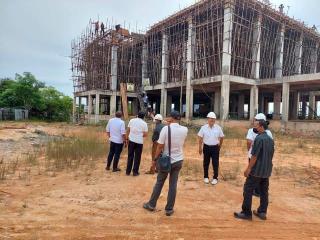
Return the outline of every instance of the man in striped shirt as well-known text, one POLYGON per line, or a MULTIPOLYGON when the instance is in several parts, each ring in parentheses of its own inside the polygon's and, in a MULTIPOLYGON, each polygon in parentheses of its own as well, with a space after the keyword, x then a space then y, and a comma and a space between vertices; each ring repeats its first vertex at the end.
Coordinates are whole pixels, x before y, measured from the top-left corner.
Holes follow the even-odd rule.
POLYGON ((246 180, 244 186, 242 210, 241 212, 235 212, 234 215, 237 218, 249 220, 253 219, 252 218, 252 213, 251 209, 252 205, 252 199, 253 193, 255 188, 260 187, 260 205, 257 211, 253 211, 253 214, 265 221, 267 212, 268 204, 269 177, 271 176, 273 166, 272 161, 274 153, 274 143, 273 139, 269 137, 265 130, 266 130, 268 126, 266 121, 260 119, 255 127, 258 134, 254 142, 251 153, 252 155, 248 166, 244 173, 246 180))

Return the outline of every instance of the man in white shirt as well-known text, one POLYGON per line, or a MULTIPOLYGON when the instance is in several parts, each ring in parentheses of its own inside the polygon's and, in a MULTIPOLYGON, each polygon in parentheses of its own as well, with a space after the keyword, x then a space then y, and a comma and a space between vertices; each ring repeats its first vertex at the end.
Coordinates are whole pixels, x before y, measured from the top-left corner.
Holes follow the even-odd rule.
POLYGON ((203 152, 203 159, 204 177, 204 181, 207 185, 209 182, 209 177, 208 172, 210 163, 210 159, 212 159, 212 164, 214 172, 213 178, 211 182, 212 185, 216 185, 218 183, 219 163, 219 155, 220 149, 222 145, 224 136, 222 129, 219 125, 215 124, 216 116, 214 112, 211 112, 207 114, 208 124, 202 126, 198 133, 199 145, 199 152, 200 156, 203 152))
MULTIPOLYGON (((247 133, 246 140, 247 138, 247 144, 248 156, 249 162, 252 156, 252 154, 251 153, 255 138, 258 136, 258 133, 255 127, 258 125, 259 121, 264 121, 268 124, 266 125, 270 124, 266 121, 266 117, 265 114, 261 113, 258 113, 255 117, 253 123, 254 128, 250 128, 247 133)), ((258 186, 254 191, 253 195, 257 197, 261 196, 260 195, 260 190, 258 186)), ((270 130, 266 129, 265 131, 270 138, 273 139, 273 136, 270 130)))
MULTIPOLYGON (((180 112, 175 111, 171 112, 170 117, 167 121, 170 127, 171 133, 171 151, 170 155, 171 161, 171 168, 170 173, 162 172, 159 170, 156 183, 149 201, 143 204, 144 208, 150 211, 154 211, 159 197, 168 174, 170 174, 169 181, 169 188, 167 200, 167 204, 165 208, 166 214, 167 216, 171 216, 174 212, 173 210, 175 202, 177 187, 179 173, 182 167, 183 159, 184 159, 183 150, 184 143, 187 135, 188 129, 185 127, 178 124, 181 118, 180 112)), ((158 159, 163 150, 163 153, 169 156, 168 137, 168 125, 162 128, 158 141, 158 145, 155 159, 158 159)))
POLYGON ((146 137, 148 132, 148 128, 147 123, 143 120, 146 114, 142 111, 138 113, 138 117, 130 120, 128 125, 128 129, 127 134, 129 142, 128 147, 128 155, 127 162, 126 175, 130 175, 132 170, 133 172, 133 176, 138 176, 139 174, 139 169, 143 147, 143 141, 145 137, 146 137))
POLYGON ((115 113, 115 118, 110 119, 106 127, 107 136, 109 137, 110 145, 109 154, 107 159, 107 163, 106 170, 110 170, 110 167, 113 160, 113 172, 116 172, 121 170, 118 166, 119 161, 120 157, 126 137, 125 124, 123 120, 121 120, 122 114, 123 113, 119 111, 115 113))

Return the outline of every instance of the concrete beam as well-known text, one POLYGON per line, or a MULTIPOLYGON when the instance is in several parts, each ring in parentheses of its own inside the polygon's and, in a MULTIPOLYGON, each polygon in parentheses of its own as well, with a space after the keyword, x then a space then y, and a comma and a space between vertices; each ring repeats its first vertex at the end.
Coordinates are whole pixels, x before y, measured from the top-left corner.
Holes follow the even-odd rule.
POLYGON ((223 42, 222 63, 222 74, 227 74, 228 76, 231 72, 232 49, 231 47, 232 45, 232 35, 233 23, 234 5, 232 0, 225 2, 224 7, 224 15, 223 36, 223 42))
MULTIPOLYGON (((116 91, 116 92, 109 90, 90 90, 92 91, 87 91, 74 93, 75 96, 78 97, 85 97, 89 95, 89 94, 94 95, 98 94, 108 96, 117 95, 115 96, 120 96, 120 91, 116 91)), ((137 97, 137 93, 133 92, 127 92, 127 96, 130 97, 135 98, 137 97)))
POLYGON ((259 93, 258 88, 255 84, 254 86, 251 86, 250 93, 250 120, 253 120, 255 116, 258 112, 258 99, 259 93))
POLYGON ((259 79, 260 75, 260 62, 261 38, 261 28, 262 18, 262 14, 259 14, 259 15, 254 24, 253 29, 253 37, 252 56, 253 61, 252 66, 251 73, 251 77, 255 79, 259 79))
POLYGON ((278 84, 282 84, 283 82, 290 83, 307 83, 311 81, 319 81, 320 84, 320 73, 315 73, 313 74, 306 74, 290 76, 276 78, 270 79, 261 79, 259 83, 259 85, 267 85, 278 84))
POLYGON ((285 26, 286 25, 282 24, 278 33, 276 47, 276 53, 275 70, 275 77, 278 78, 283 76, 283 60, 284 44, 285 26))

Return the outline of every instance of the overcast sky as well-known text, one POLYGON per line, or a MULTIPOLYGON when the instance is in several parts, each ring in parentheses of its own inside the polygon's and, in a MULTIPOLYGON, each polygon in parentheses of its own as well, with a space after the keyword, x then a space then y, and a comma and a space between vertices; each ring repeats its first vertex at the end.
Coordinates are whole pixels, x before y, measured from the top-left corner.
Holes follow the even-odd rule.
MULTIPOLYGON (((22 73, 26 71, 33 73, 39 80, 44 81, 47 85, 56 87, 60 91, 71 96, 73 91, 71 77, 69 57, 71 40, 79 35, 86 26, 90 18, 104 20, 111 19, 115 22, 133 26, 138 26, 138 29, 144 29, 178 10, 196 2, 193 0, 74 0, 0 0, 0 78, 7 77, 15 78, 15 73, 22 73)), ((282 2, 286 7, 287 12, 289 6, 289 15, 304 21, 310 26, 314 25, 320 25, 319 10, 320 4, 320 0, 271 0, 272 3, 278 5, 282 2)))

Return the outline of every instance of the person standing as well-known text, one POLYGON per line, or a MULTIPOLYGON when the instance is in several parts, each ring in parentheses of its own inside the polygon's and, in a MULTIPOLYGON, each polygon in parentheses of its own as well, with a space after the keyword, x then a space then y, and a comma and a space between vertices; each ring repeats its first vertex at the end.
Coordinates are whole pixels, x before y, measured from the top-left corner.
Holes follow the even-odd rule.
POLYGON ((126 144, 126 135, 125 124, 123 120, 121 120, 122 114, 123 113, 119 111, 115 113, 115 118, 110 119, 106 127, 106 131, 109 138, 110 143, 109 154, 108 154, 106 170, 110 170, 110 167, 113 160, 113 172, 116 172, 121 170, 118 166, 119 161, 121 153, 123 149, 123 145, 126 144))
POLYGON ((182 167, 184 157, 183 152, 183 148, 184 144, 188 131, 189 130, 185 127, 178 124, 181 118, 180 112, 174 111, 170 113, 170 117, 168 120, 169 126, 163 127, 161 131, 159 136, 157 149, 155 156, 156 160, 162 152, 168 156, 170 156, 171 164, 170 172, 164 172, 158 171, 157 180, 155 184, 149 201, 143 204, 143 208, 149 211, 154 211, 156 207, 157 201, 161 193, 164 184, 169 173, 169 187, 166 208, 165 206, 166 215, 171 216, 174 212, 174 208, 176 196, 178 179, 179 173, 182 167), (169 151, 169 128, 170 126, 170 132, 171 137, 170 146, 170 154, 169 151))
POLYGON ((128 145, 128 155, 127 162, 126 175, 130 175, 132 170, 133 172, 133 176, 138 176, 139 174, 139 170, 141 159, 142 152, 143 148, 143 143, 144 139, 147 135, 148 131, 148 127, 146 122, 143 120, 145 116, 144 112, 140 111, 138 114, 137 118, 132 119, 129 121, 127 134, 129 142, 128 145))
POLYGON ((255 140, 251 152, 252 156, 249 163, 247 168, 244 173, 246 179, 243 190, 243 195, 242 212, 234 212, 234 217, 240 219, 251 220, 252 218, 252 198, 255 187, 256 189, 259 185, 260 191, 260 204, 259 208, 255 211, 253 211, 253 214, 263 220, 267 219, 268 198, 269 184, 269 179, 271 175, 273 166, 272 161, 274 153, 274 142, 272 138, 270 138, 266 132, 267 126, 267 122, 263 120, 259 120, 255 125, 255 130, 259 133, 255 140))
POLYGON ((155 118, 154 116, 154 121, 156 125, 155 126, 152 137, 152 161, 151 165, 150 170, 145 173, 148 174, 154 174, 156 171, 156 160, 155 156, 158 144, 157 142, 159 138, 161 130, 165 126, 162 124, 163 118, 160 114, 156 114, 155 118))
POLYGON ((199 153, 201 156, 203 152, 203 159, 204 179, 204 183, 209 184, 209 176, 208 172, 211 158, 212 160, 213 171, 214 173, 213 178, 211 182, 212 185, 216 185, 218 183, 219 165, 219 155, 221 147, 223 143, 224 135, 222 130, 220 126, 215 123, 216 119, 216 115, 213 111, 207 114, 208 123, 202 127, 198 133, 199 145, 199 153))
MULTIPOLYGON (((248 131, 246 139, 247 139, 247 143, 248 157, 249 161, 250 161, 252 154, 251 155, 252 148, 254 141, 258 134, 256 131, 256 128, 250 128, 248 131)), ((257 125, 255 124, 259 121, 266 121, 267 125, 268 125, 268 123, 266 120, 266 116, 262 113, 258 113, 255 117, 254 120, 253 125, 257 125)), ((254 191, 253 195, 257 197, 261 196, 260 195, 260 191, 258 186, 254 191)), ((269 137, 271 137, 273 140, 273 136, 270 130, 266 129, 265 131, 269 137)))

